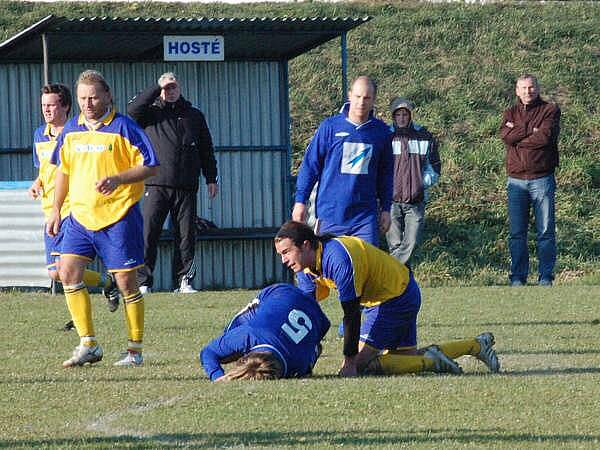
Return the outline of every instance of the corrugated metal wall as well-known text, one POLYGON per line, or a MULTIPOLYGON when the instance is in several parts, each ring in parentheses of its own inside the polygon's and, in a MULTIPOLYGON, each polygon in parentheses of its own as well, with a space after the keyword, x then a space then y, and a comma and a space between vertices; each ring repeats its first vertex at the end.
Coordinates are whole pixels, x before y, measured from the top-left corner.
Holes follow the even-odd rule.
POLYGON ((25 189, 7 190, 0 189, 0 286, 35 286, 50 287, 50 280, 47 274, 43 237, 43 230, 44 216, 38 202, 30 199, 25 189))
MULTIPOLYGON (((125 113, 127 101, 138 92, 156 81, 159 75, 167 70, 175 72, 181 82, 183 95, 206 114, 214 141, 220 177, 220 192, 216 199, 209 201, 203 181, 198 198, 198 214, 213 221, 221 228, 253 228, 276 227, 287 219, 289 206, 289 142, 287 65, 286 61, 233 61, 229 62, 171 63, 103 63, 97 64, 51 63, 50 79, 73 87, 79 73, 90 68, 102 72, 112 89, 117 110, 125 113)), ((42 65, 38 64, 0 64, 0 90, 6 94, 0 105, 0 180, 34 179, 35 174, 30 153, 5 152, 6 150, 31 148, 32 132, 42 121, 39 103, 39 91, 43 83, 42 65)), ((285 276, 272 250, 271 240, 254 239, 234 242, 220 241, 198 243, 198 267, 203 266, 195 282, 195 287, 257 287, 285 276), (241 261, 251 261, 252 269, 236 269, 243 274, 231 272, 241 261), (205 266, 213 266, 207 273, 205 266)), ((161 267, 160 276, 156 277, 156 289, 171 289, 170 251, 166 242, 161 244, 160 259, 161 267)), ((75 104, 74 113, 79 113, 75 104)))
MULTIPOLYGON (((287 144, 287 135, 281 101, 287 87, 282 85, 284 78, 284 62, 247 62, 189 63, 104 63, 92 65, 88 64, 51 64, 50 80, 64 83, 73 88, 78 75, 85 69, 93 69, 101 71, 111 86, 118 111, 125 112, 127 101, 138 92, 156 81, 161 73, 171 70, 175 72, 181 81, 183 95, 206 114, 216 147, 255 146, 281 146, 287 144)), ((42 66, 38 64, 0 64, 0 89, 4 94, 4 101, 0 103, 0 149, 19 148, 28 148, 31 144, 32 131, 42 122, 39 103, 40 88, 43 84, 42 66)), ((75 114, 79 110, 75 104, 75 114)))

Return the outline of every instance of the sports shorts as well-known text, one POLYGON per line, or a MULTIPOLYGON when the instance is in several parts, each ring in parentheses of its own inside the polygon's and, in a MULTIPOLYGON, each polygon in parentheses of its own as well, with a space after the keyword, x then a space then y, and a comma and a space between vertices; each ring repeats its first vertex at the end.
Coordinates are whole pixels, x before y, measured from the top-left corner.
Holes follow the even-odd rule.
POLYGON ((66 219, 69 232, 63 237, 62 246, 62 256, 71 255, 81 257, 92 261, 96 255, 100 257, 107 270, 113 272, 136 270, 144 264, 143 221, 138 202, 128 210, 125 216, 115 223, 96 231, 88 230, 71 215, 66 219))
POLYGON ((409 282, 404 293, 379 305, 363 308, 363 320, 361 325, 360 340, 379 350, 390 349, 388 350, 414 348, 417 344, 417 317, 421 302, 421 295, 419 287, 411 273, 409 282))
POLYGON ((46 224, 43 225, 44 241, 45 245, 46 263, 47 268, 49 271, 53 271, 57 270, 56 263, 57 259, 59 259, 61 252, 62 241, 66 230, 67 224, 66 225, 67 218, 65 218, 61 221, 59 233, 55 236, 50 236, 47 232, 46 228, 46 224))

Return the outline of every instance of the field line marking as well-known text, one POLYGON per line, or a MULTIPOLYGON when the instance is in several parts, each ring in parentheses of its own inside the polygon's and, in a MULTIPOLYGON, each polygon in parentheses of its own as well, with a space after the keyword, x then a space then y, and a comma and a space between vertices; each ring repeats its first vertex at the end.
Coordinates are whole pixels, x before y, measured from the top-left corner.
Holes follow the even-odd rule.
POLYGON ((119 426, 113 422, 131 415, 139 415, 155 409, 167 406, 192 398, 193 394, 180 395, 164 399, 158 399, 129 407, 125 409, 98 416, 85 426, 87 431, 98 432, 109 435, 120 436, 124 435, 136 437, 148 437, 149 435, 144 432, 132 431, 125 426, 126 422, 122 419, 119 426))

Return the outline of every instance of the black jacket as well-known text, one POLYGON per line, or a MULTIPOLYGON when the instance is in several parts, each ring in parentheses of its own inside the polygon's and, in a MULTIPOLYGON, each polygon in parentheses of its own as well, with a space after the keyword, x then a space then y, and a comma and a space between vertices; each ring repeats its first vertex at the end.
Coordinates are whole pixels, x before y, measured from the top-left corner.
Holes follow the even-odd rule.
POLYGON ((143 128, 153 144, 160 163, 158 174, 145 180, 145 185, 165 186, 180 189, 197 191, 199 184, 199 178, 201 171, 208 183, 216 183, 217 177, 217 167, 211 135, 202 112, 192 106, 190 102, 181 97, 174 103, 164 102, 160 97, 161 87, 157 84, 140 93, 129 102, 127 109, 128 114, 143 128))

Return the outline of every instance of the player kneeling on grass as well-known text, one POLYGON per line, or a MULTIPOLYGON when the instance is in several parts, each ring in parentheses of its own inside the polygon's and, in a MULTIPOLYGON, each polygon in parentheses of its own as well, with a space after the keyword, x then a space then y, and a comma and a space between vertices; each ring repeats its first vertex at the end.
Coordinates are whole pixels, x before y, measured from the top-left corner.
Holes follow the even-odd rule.
POLYGON ((344 361, 339 373, 342 377, 370 373, 398 374, 425 371, 462 373, 462 368, 452 359, 464 355, 472 355, 484 362, 492 372, 499 372, 500 364, 493 348, 494 340, 492 333, 484 333, 475 338, 463 340, 417 350, 417 317, 421 302, 420 289, 411 272, 406 266, 390 255, 356 237, 316 236, 310 227, 300 222, 289 221, 282 226, 275 237, 275 247, 284 264, 296 273, 303 272, 308 275, 299 279, 299 288, 312 298, 320 301, 328 296, 330 288, 336 288, 344 313, 344 361), (361 326, 361 306, 365 317, 361 326))
POLYGON ((223 334, 209 343, 200 353, 200 361, 210 381, 227 381, 240 379, 257 380, 285 378, 296 378, 310 375, 321 352, 321 341, 330 327, 330 323, 318 304, 295 287, 287 284, 276 284, 263 289, 255 300, 237 314, 225 329, 223 334), (236 361, 236 366, 226 374, 221 364, 229 363, 236 361))

